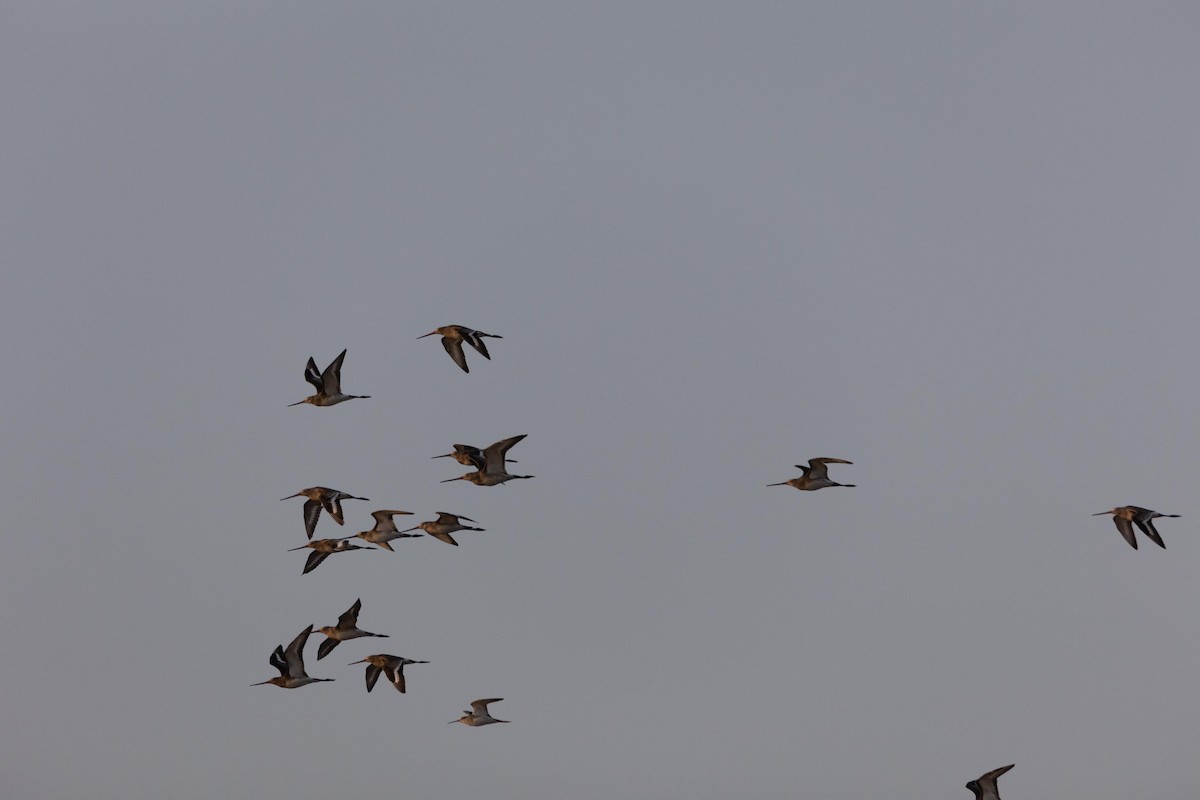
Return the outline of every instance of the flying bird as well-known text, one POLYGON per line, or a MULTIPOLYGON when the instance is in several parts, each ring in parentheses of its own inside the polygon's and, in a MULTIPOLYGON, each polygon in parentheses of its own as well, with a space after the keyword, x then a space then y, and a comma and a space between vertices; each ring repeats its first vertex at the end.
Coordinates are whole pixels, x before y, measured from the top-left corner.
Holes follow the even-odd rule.
POLYGON ((843 487, 854 488, 855 485, 838 483, 829 479, 827 465, 831 463, 852 464, 853 462, 842 459, 825 457, 810 459, 807 467, 802 465, 794 465, 804 473, 799 477, 783 482, 770 484, 767 486, 788 485, 803 491, 812 491, 829 487, 843 487))
MULTIPOLYGON (((432 457, 433 458, 452 457, 459 463, 468 466, 474 466, 476 470, 484 470, 486 466, 484 451, 479 448, 470 445, 462 444, 453 444, 453 452, 432 457)), ((511 463, 518 463, 514 460, 505 458, 506 462, 511 463)))
POLYGON ((986 773, 976 780, 968 782, 965 786, 974 793, 976 800, 1000 800, 997 785, 998 777, 1013 768, 1016 764, 1011 764, 986 773))
POLYGON ((369 656, 359 661, 353 662, 349 665, 367 663, 365 675, 367 691, 371 693, 381 673, 386 675, 389 682, 401 693, 405 693, 406 685, 402 667, 408 664, 419 664, 430 663, 426 661, 414 660, 387 654, 379 654, 369 656))
POLYGON ((460 722, 469 726, 481 726, 496 723, 506 723, 510 721, 496 719, 490 715, 487 708, 488 704, 502 701, 502 698, 472 700, 470 711, 464 711, 464 716, 449 723, 460 722))
POLYGON ((1153 520, 1157 518, 1179 518, 1178 514, 1164 514, 1151 510, 1135 506, 1125 506, 1094 514, 1093 516, 1112 514, 1117 528, 1125 539, 1135 550, 1139 547, 1131 524, 1136 524, 1145 535, 1165 550, 1165 544, 1154 525, 1153 520))
POLYGON ((494 443, 483 450, 484 467, 458 477, 441 481, 448 482, 455 480, 465 480, 481 486, 492 486, 501 484, 513 479, 527 479, 535 476, 510 475, 506 469, 506 453, 513 446, 525 438, 528 434, 523 434, 494 443))
POLYGON ((417 338, 424 338, 437 334, 441 334, 443 347, 455 363, 465 372, 470 372, 462 346, 463 341, 469 344, 489 361, 490 355, 482 337, 500 338, 504 337, 475 330, 459 325, 450 325, 437 328, 429 333, 417 338))
POLYGON ((303 507, 303 513, 307 537, 312 539, 322 507, 339 526, 344 524, 341 501, 347 499, 369 500, 367 498, 354 496, 339 490, 318 486, 304 489, 297 493, 280 500, 284 500, 302 496, 308 498, 303 507))
POLYGON ((355 534, 355 538, 360 538, 370 543, 375 544, 394 552, 389 543, 392 540, 400 538, 419 538, 421 534, 414 534, 398 531, 392 515, 412 515, 412 512, 397 510, 378 510, 371 513, 376 522, 373 529, 355 534))
POLYGON ((475 531, 482 531, 486 529, 461 525, 460 519, 472 522, 476 521, 466 517, 445 512, 438 512, 438 519, 434 521, 428 521, 420 523, 415 527, 407 530, 423 530, 429 535, 439 540, 458 547, 458 544, 450 534, 456 531, 464 530, 475 531))
POLYGON ((348 539, 323 539, 319 540, 313 540, 299 547, 288 549, 293 551, 311 547, 313 551, 309 556, 302 574, 306 574, 312 571, 330 555, 334 553, 360 549, 375 549, 349 544, 348 539))
POLYGON ((316 393, 288 406, 310 404, 316 406, 332 406, 351 399, 367 399, 371 396, 357 396, 344 394, 341 390, 341 369, 347 350, 343 350, 339 355, 323 372, 319 371, 313 358, 309 358, 305 371, 305 380, 314 386, 316 393))
POLYGON ((279 670, 280 676, 251 685, 273 684, 285 688, 297 688, 314 682, 331 681, 335 679, 312 678, 308 676, 305 670, 302 651, 314 626, 309 625, 291 642, 285 650, 282 645, 278 645, 271 655, 269 660, 271 665, 279 670))
POLYGON ((372 633, 358 629, 357 624, 358 616, 362 606, 361 599, 357 599, 350 609, 340 615, 336 626, 327 626, 319 628, 319 632, 323 633, 327 638, 318 648, 317 660, 320 660, 330 653, 342 641, 365 637, 371 637, 388 638, 388 635, 372 633))

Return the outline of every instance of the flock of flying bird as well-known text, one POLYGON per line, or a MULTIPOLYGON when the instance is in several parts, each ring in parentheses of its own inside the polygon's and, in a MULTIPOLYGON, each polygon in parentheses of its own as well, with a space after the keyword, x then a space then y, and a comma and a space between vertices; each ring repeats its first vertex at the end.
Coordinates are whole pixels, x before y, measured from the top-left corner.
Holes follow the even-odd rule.
MULTIPOLYGON (((1152 520, 1160 518, 1179 518, 1179 514, 1164 514, 1148 509, 1136 506, 1122 506, 1094 514, 1093 516, 1111 514, 1119 531, 1132 548, 1138 549, 1138 543, 1133 530, 1133 524, 1156 544, 1165 549, 1165 545, 1152 520)), ((850 464, 854 463, 840 458, 821 457, 808 460, 808 466, 794 465, 803 472, 801 476, 787 481, 768 484, 768 486, 791 486, 799 490, 812 491, 830 487, 856 488, 854 484, 844 484, 833 481, 828 477, 828 463, 850 464)))
MULTIPOLYGON (((438 511, 438 519, 399 531, 393 517, 413 513, 391 508, 372 512, 374 528, 341 539, 312 539, 322 509, 339 525, 344 524, 341 501, 368 499, 325 487, 312 487, 285 498, 306 497, 303 513, 308 543, 291 550, 312 549, 302 573, 311 572, 331 554, 369 548, 349 542, 356 538, 391 551, 391 540, 421 536, 415 530, 457 547, 451 534, 458 531, 480 531, 484 529, 461 524, 475 521, 461 515, 438 511)), ((509 474, 507 452, 526 436, 520 435, 499 441, 483 449, 455 443, 452 451, 432 458, 449 457, 475 470, 441 482, 464 480, 485 487, 534 476, 509 474)), ((253 685, 272 684, 290 689, 330 679, 307 676, 302 652, 314 626, 309 625, 286 647, 278 645, 269 660, 281 676, 253 685)), ((333 406, 348 400, 370 398, 342 393, 341 370, 346 353, 346 349, 322 372, 310 356, 304 377, 317 392, 292 405, 333 406)), ((1120 533, 1133 549, 1139 548, 1133 525, 1160 547, 1166 546, 1154 525, 1154 519, 1180 517, 1135 506, 1122 506, 1092 515, 1111 514, 1120 533)), ((465 373, 470 371, 463 348, 464 341, 485 358, 491 360, 483 337, 503 338, 457 325, 438 328, 418 338, 441 334, 446 353, 465 373)), ((821 457, 809 459, 808 465, 796 465, 802 476, 767 486, 790 486, 805 492, 834 487, 855 488, 854 484, 837 483, 828 477, 828 464, 853 464, 841 458, 821 457)), ((388 654, 373 654, 351 664, 366 664, 366 687, 370 693, 382 673, 399 692, 405 692, 404 665, 429 663, 388 654)), ((385 634, 370 633, 356 627, 362 600, 358 600, 340 616, 336 625, 316 629, 328 638, 318 647, 317 660, 329 654, 341 641, 369 637, 387 638, 385 634)), ((997 778, 1015 766, 1011 764, 989 772, 966 784, 978 800, 999 800, 997 778)), ((453 721, 476 727, 505 721, 490 716, 488 704, 502 701, 502 697, 475 700, 461 718, 453 721)))
MULTIPOLYGON (((1112 514, 1118 529, 1127 542, 1136 550, 1139 546, 1133 530, 1134 524, 1149 538, 1161 547, 1166 547, 1152 520, 1159 518, 1178 518, 1178 514, 1165 514, 1135 506, 1122 506, 1092 515, 1112 514)), ((852 464, 849 460, 827 457, 809 459, 808 466, 794 465, 803 472, 801 476, 787 481, 770 484, 767 486, 790 486, 803 491, 812 491, 832 487, 843 487, 854 488, 855 485, 835 482, 828 477, 828 465, 832 463, 841 464, 852 464)), ((966 784, 978 800, 1000 800, 997 785, 998 777, 1016 766, 1011 764, 991 771, 966 784)))
MULTIPOLYGON (((421 537, 417 530, 447 544, 459 546, 452 534, 459 531, 481 531, 485 529, 462 524, 476 521, 458 514, 439 512, 437 518, 400 531, 393 517, 413 513, 395 508, 372 511, 375 527, 348 537, 313 539, 322 510, 339 525, 344 525, 343 500, 369 500, 337 489, 319 486, 307 488, 282 499, 304 497, 303 516, 308 543, 290 550, 311 549, 302 574, 312 572, 332 554, 374 548, 352 543, 354 539, 394 552, 390 543, 396 539, 421 537)), ((475 470, 441 482, 464 480, 480 486, 495 486, 514 479, 529 479, 530 475, 512 475, 507 470, 507 452, 526 435, 507 438, 482 449, 469 445, 455 443, 453 451, 432 458, 450 457, 475 470)), ((286 646, 278 645, 268 660, 280 675, 252 685, 269 684, 291 689, 335 679, 308 676, 304 662, 304 649, 315 626, 309 625, 286 646)), ((341 391, 341 371, 347 350, 343 351, 322 371, 310 356, 305 369, 305 380, 315 388, 314 394, 290 405, 333 406, 349 400, 370 398, 341 391)), ((371 692, 382 674, 398 692, 406 693, 405 665, 430 663, 383 653, 367 656, 349 665, 365 664, 366 691, 371 692)), ((362 605, 361 598, 339 617, 337 624, 315 629, 326 637, 317 649, 317 661, 330 654, 341 642, 361 638, 388 638, 387 634, 372 633, 357 627, 362 605)), ((443 326, 419 338, 441 333, 444 349, 464 372, 470 372, 462 346, 465 341, 487 359, 491 359, 482 337, 503 338, 461 326, 443 326)), ((472 701, 457 721, 472 727, 509 722, 492 716, 487 707, 503 698, 485 698, 472 701)))
MULTIPOLYGON (((1127 542, 1136 550, 1139 546, 1133 530, 1134 524, 1149 538, 1161 547, 1166 547, 1152 520, 1159 518, 1178 518, 1178 514, 1165 514, 1135 506, 1122 506, 1092 516, 1111 514, 1118 529, 1127 542)), ((774 483, 767 486, 790 486, 803 491, 812 491, 832 487, 854 488, 855 485, 835 482, 828 477, 828 464, 853 464, 849 461, 838 458, 821 457, 810 459, 807 466, 794 465, 803 472, 801 476, 787 481, 774 483)), ((991 771, 966 784, 978 800, 1000 800, 997 785, 998 777, 1016 766, 1011 764, 991 771)))

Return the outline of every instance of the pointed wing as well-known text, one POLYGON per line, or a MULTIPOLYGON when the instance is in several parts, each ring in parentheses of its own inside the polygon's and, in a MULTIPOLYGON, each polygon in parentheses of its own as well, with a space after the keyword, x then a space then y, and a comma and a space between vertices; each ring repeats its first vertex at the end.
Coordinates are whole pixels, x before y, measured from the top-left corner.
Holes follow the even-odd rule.
POLYGON ((805 473, 810 477, 816 479, 828 479, 828 469, 827 465, 830 463, 851 464, 852 462, 843 459, 835 458, 822 457, 809 460, 810 469, 805 473))
POLYGON ((272 653, 269 660, 272 666, 279 670, 282 677, 288 677, 288 668, 284 653, 284 649, 282 645, 278 645, 272 653))
POLYGON ((302 574, 306 574, 312 571, 330 555, 331 553, 314 550, 309 556, 302 574))
POLYGON ((358 616, 361 609, 361 599, 356 599, 356 602, 345 612, 339 616, 337 626, 339 629, 348 630, 356 628, 358 616))
POLYGON ((475 700, 470 703, 473 712, 477 715, 484 715, 489 716, 487 708, 488 704, 495 702, 500 702, 504 698, 490 698, 488 699, 481 699, 475 700))
POLYGON ((1130 520, 1118 516, 1114 516, 1114 523, 1127 542, 1136 550, 1138 546, 1130 520))
POLYGON ((460 524, 460 520, 475 521, 468 518, 445 512, 438 512, 438 519, 435 521, 440 524, 460 524))
POLYGON ((328 638, 320 644, 318 651, 317 660, 321 660, 340 644, 340 640, 328 638))
POLYGON ((401 510, 379 510, 371 513, 376 522, 374 530, 382 532, 384 531, 399 532, 393 519, 393 515, 412 515, 413 512, 409 512, 401 510))
POLYGON ((307 500, 303 507, 303 513, 307 538, 311 540, 314 534, 315 530, 320 514, 322 506, 321 502, 317 500, 307 500))
POLYGON ((466 340, 470 343, 473 348, 487 359, 490 360, 490 356, 485 343, 479 332, 471 330, 466 340))
POLYGON ((828 468, 825 459, 815 458, 808 461, 809 467, 803 471, 805 476, 815 480, 828 479, 828 468))
POLYGON ((374 664, 368 664, 365 673, 366 687, 368 692, 372 691, 377 681, 382 669, 374 664))
POLYGON ((406 693, 406 683, 403 671, 403 661, 398 661, 393 664, 389 664, 388 675, 389 680, 396 689, 401 693, 406 693))
POLYGON ((340 374, 342 366, 347 350, 344 349, 339 355, 324 371, 321 376, 324 384, 326 394, 333 395, 341 394, 340 382, 341 378, 340 374))
POLYGON ((340 498, 336 497, 326 501, 324 507, 332 519, 340 525, 344 525, 343 513, 340 498))
POLYGON ((1165 549, 1165 544, 1161 537, 1154 526, 1152 518, 1144 521, 1139 517, 1134 520, 1141 531, 1150 539, 1161 547, 1165 549))
POLYGON ((505 457, 508 450, 513 446, 527 437, 527 433, 494 443, 484 450, 484 458, 488 465, 487 471, 494 472, 504 472, 505 457))
POLYGON ((453 339, 444 336, 441 341, 443 346, 447 353, 458 366, 465 372, 469 373, 469 368, 466 361, 465 355, 462 349, 461 340, 453 339))
POLYGON ((284 654, 290 677, 301 677, 306 675, 303 660, 303 649, 312 630, 313 626, 311 624, 306 628, 289 644, 284 654))
POLYGON ((321 375, 313 358, 310 356, 305 369, 305 380, 314 386, 318 394, 324 394, 324 384, 321 375))
POLYGON ((451 545, 458 546, 458 544, 450 534, 445 532, 431 532, 427 531, 428 535, 451 545))
POLYGON ((1000 800, 997 781, 998 777, 1013 768, 1014 764, 1010 764, 987 773, 979 778, 978 782, 982 791, 982 800, 1000 800))

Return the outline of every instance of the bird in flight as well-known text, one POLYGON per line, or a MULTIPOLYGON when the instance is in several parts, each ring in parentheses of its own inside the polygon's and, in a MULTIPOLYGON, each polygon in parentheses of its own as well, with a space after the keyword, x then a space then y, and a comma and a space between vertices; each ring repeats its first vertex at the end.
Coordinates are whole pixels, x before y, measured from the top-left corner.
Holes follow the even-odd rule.
POLYGON ((465 480, 481 486, 492 486, 501 484, 513 479, 525 479, 535 477, 508 474, 506 468, 506 453, 513 446, 525 438, 528 434, 523 434, 494 443, 483 450, 484 467, 458 477, 441 481, 465 480))
POLYGON ((303 507, 303 513, 307 537, 312 538, 322 507, 339 526, 344 524, 341 501, 345 499, 353 499, 368 500, 368 498, 354 496, 339 490, 318 486, 304 489, 297 493, 280 500, 284 500, 302 496, 308 498, 303 507))
POLYGON ((314 386, 316 393, 288 406, 307 404, 317 406, 332 406, 351 399, 367 399, 371 396, 357 396, 344 394, 341 389, 341 369, 347 350, 343 350, 339 355, 323 372, 318 370, 314 359, 310 356, 305 371, 305 380, 314 386))
POLYGON ((465 372, 470 372, 462 346, 463 342, 470 344, 475 350, 490 361, 490 355, 482 337, 499 338, 503 337, 478 331, 461 325, 450 325, 437 328, 429 333, 417 338, 424 338, 437 334, 441 334, 443 347, 454 362, 465 372))
POLYGON ((469 726, 481 726, 496 723, 505 723, 510 722, 492 717, 488 711, 488 704, 502 701, 502 698, 472 700, 470 711, 464 711, 464 716, 447 724, 459 722, 469 726))
POLYGON ((438 519, 434 521, 428 521, 420 523, 415 527, 407 530, 423 530, 429 535, 439 540, 458 547, 458 544, 450 534, 456 531, 464 530, 475 531, 482 531, 486 529, 462 525, 460 520, 475 521, 466 517, 445 512, 438 512, 438 519))
POLYGON ((1151 510, 1135 506, 1124 506, 1093 514, 1093 516, 1112 514, 1117 528, 1125 539, 1135 550, 1139 547, 1132 527, 1134 523, 1145 535, 1165 550, 1165 544, 1152 521, 1157 518, 1179 518, 1178 514, 1164 514, 1151 510))
POLYGON ((976 800, 1000 800, 997 785, 998 777, 1013 768, 1015 764, 1011 764, 986 773, 979 778, 967 783, 966 787, 974 793, 976 800))
POLYGON ((406 689, 403 667, 408 664, 419 664, 430 663, 426 661, 414 660, 387 654, 375 654, 350 664, 351 665, 363 663, 367 664, 365 675, 367 691, 371 692, 381 673, 386 675, 389 682, 401 693, 405 693, 406 689))
POLYGON ((399 531, 396 526, 393 515, 412 515, 412 512, 400 510, 378 510, 371 513, 376 522, 373 529, 355 534, 355 538, 360 538, 370 543, 375 544, 394 552, 389 542, 398 538, 419 538, 421 534, 415 534, 399 531))
POLYGON ((305 670, 302 651, 314 626, 308 625, 288 646, 285 651, 282 645, 278 645, 271 655, 270 664, 279 670, 280 676, 251 685, 273 684, 285 688, 297 688, 314 682, 331 681, 335 679, 312 678, 308 676, 305 670))
POLYGON ((812 491, 829 487, 842 487, 855 488, 853 484, 843 484, 832 481, 828 476, 828 464, 832 463, 845 464, 852 464, 853 462, 837 458, 822 457, 810 459, 807 467, 803 465, 794 465, 804 473, 799 477, 783 482, 770 484, 767 486, 788 485, 803 491, 812 491))
POLYGON ((290 552, 310 547, 313 551, 308 558, 302 574, 306 574, 312 571, 330 555, 334 553, 360 549, 375 549, 349 544, 348 539, 322 539, 311 541, 299 547, 289 549, 290 552))
POLYGON ((371 637, 388 638, 388 635, 372 633, 358 629, 357 624, 358 616, 362 606, 361 599, 357 599, 350 609, 340 615, 336 626, 327 626, 317 629, 328 638, 319 645, 317 659, 319 660, 325 657, 342 641, 364 637, 371 637))

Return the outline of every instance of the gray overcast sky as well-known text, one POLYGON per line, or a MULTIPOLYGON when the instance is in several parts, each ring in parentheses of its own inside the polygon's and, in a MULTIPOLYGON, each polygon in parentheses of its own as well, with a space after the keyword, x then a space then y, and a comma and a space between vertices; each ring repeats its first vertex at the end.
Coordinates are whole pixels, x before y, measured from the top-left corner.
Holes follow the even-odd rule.
POLYGON ((408 798, 968 798, 964 782, 1005 763, 1004 799, 1180 797, 1192 791, 1200 733, 1196 366, 1200 241, 1198 8, 1192 3, 264 3, 51 3, 9 2, 0 29, 1 336, 10 376, 2 435, 7 542, 0 564, 0 777, 6 796, 35 800, 244 797, 301 799, 388 792, 408 798), (347 504, 345 528, 322 520, 318 537, 366 530, 374 508, 464 513, 488 529, 452 548, 427 537, 333 558, 303 577, 301 501, 278 498, 317 484, 372 498, 347 504), (329 625, 360 596, 363 627, 392 638, 347 643, 308 671, 333 682, 290 691, 249 685, 273 675, 267 656, 308 624, 329 625), (438 481, 465 471, 433 455, 522 433, 515 470, 538 477, 491 489, 438 481), (322 367, 346 347, 345 390, 374 397, 331 408, 285 408, 311 391, 301 374, 310 354, 322 367), (1126 503, 1184 515, 1158 525, 1170 549, 1129 549, 1102 510, 1126 503), (426 331, 454 322, 504 336, 463 375, 426 331), (409 692, 365 691, 356 659, 377 651, 431 661, 407 669, 409 692), (830 474, 858 488, 802 493, 776 486, 814 455, 851 459, 830 474), (506 726, 447 726, 472 698, 495 696, 506 726))

